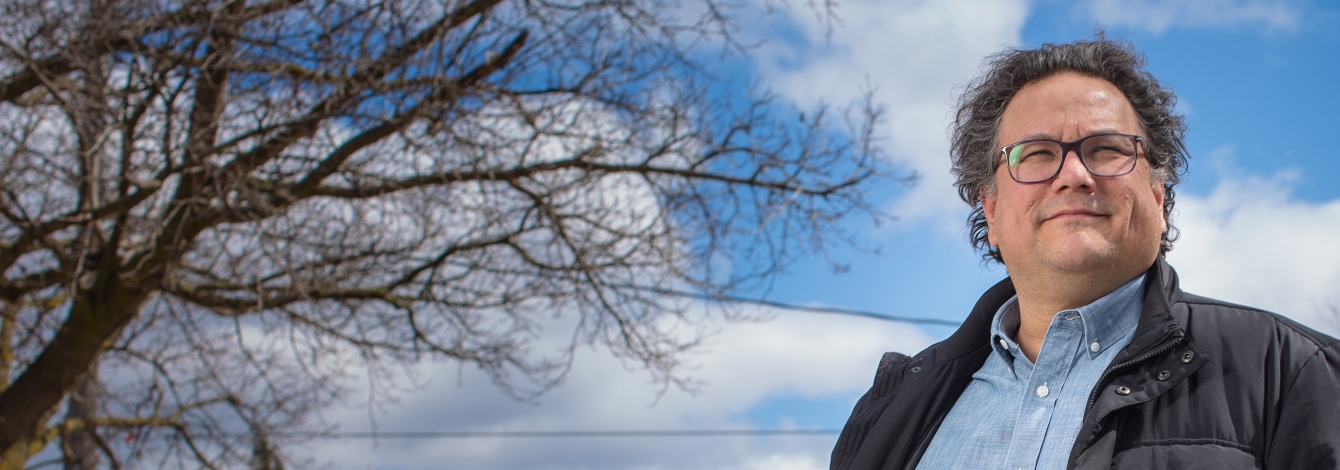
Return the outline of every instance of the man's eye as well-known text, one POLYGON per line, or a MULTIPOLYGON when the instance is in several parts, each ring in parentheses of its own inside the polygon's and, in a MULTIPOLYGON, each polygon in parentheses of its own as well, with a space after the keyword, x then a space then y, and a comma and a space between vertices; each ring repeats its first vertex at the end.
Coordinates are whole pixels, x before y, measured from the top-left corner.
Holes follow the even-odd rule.
POLYGON ((1025 152, 1020 161, 1023 162, 1036 162, 1052 160, 1056 158, 1056 152, 1050 149, 1043 148, 1039 149, 1031 149, 1025 152))
POLYGON ((1046 145, 1021 145, 1011 148, 1008 155, 1009 159, 1008 163, 1013 166, 1025 163, 1035 163, 1051 161, 1055 159, 1059 151, 1056 149, 1046 145))
POLYGON ((1097 147, 1099 148, 1090 149, 1087 156, 1091 160, 1100 160, 1117 159, 1125 157, 1127 153, 1115 147, 1097 147))

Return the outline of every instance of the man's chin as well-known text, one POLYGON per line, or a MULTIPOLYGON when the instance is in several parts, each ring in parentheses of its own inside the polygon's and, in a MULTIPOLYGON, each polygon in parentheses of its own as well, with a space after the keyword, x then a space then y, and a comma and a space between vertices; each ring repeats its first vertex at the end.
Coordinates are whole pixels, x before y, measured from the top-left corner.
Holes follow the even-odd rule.
POLYGON ((1115 251, 1110 245, 1102 244, 1075 244, 1078 246, 1064 246, 1050 252, 1046 258, 1046 262, 1051 268, 1060 272, 1076 274, 1113 270, 1114 266, 1121 264, 1115 251))

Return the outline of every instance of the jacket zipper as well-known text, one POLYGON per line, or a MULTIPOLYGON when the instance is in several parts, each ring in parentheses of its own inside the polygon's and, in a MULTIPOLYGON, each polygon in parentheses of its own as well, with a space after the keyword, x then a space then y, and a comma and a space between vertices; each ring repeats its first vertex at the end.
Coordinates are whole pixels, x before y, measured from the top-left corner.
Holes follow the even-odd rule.
MULTIPOLYGON (((1107 377, 1112 373, 1123 368, 1139 363, 1173 348, 1183 340, 1186 336, 1179 336, 1163 347, 1155 351, 1143 355, 1135 359, 1120 364, 1107 369, 1099 378, 1096 384, 1102 384, 1107 377)), ((1097 397, 1101 388, 1096 386, 1091 392, 1088 402, 1085 409, 1086 415, 1096 402, 1097 397)))
MULTIPOLYGON (((1100 376, 1097 384, 1102 384, 1110 374, 1116 371, 1144 361, 1152 357, 1167 351, 1173 348, 1183 340, 1186 336, 1179 336, 1169 343, 1162 347, 1156 350, 1136 358, 1109 368, 1100 376)), ((1086 418, 1096 402, 1101 387, 1095 386, 1090 395, 1085 410, 1086 418)), ((1074 468, 1076 455, 1072 453, 1067 464, 1067 468, 1074 468)), ((1085 437, 1086 442, 1090 437, 1085 437)))

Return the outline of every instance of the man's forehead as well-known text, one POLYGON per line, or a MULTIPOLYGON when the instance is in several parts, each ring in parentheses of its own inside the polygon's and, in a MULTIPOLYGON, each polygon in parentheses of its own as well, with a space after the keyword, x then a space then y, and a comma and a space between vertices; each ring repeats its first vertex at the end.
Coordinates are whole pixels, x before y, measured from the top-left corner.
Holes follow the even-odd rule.
POLYGON ((1140 126, 1134 108, 1123 92, 1105 79, 1071 72, 1062 72, 1029 83, 1014 94, 1001 116, 998 138, 1002 144, 1034 139, 1073 140, 1089 135, 1104 133, 1138 133, 1140 126))

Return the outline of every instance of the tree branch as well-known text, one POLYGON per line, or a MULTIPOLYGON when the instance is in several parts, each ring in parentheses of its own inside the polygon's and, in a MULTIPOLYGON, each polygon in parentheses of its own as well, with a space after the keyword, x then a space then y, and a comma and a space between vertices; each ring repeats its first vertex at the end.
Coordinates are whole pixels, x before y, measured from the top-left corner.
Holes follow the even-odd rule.
MULTIPOLYGON (((181 26, 196 25, 215 20, 216 16, 207 10, 182 9, 125 24, 122 29, 111 29, 109 36, 89 38, 67 49, 81 51, 91 57, 98 57, 115 51, 130 51, 143 46, 137 39, 145 35, 181 26)), ((0 81, 0 100, 20 105, 16 100, 29 91, 41 85, 47 80, 70 73, 78 68, 77 62, 68 53, 60 53, 47 57, 28 61, 28 65, 0 81)), ((243 20, 262 16, 289 8, 307 0, 272 0, 265 3, 250 6, 238 12, 236 19, 243 20)))
POLYGON ((471 181, 499 181, 534 177, 542 173, 568 169, 576 169, 610 174, 623 173, 676 176, 693 180, 714 181, 733 185, 750 186, 795 193, 807 196, 823 197, 860 183, 861 178, 853 178, 831 185, 808 187, 794 181, 777 181, 762 179, 756 174, 748 178, 688 169, 658 166, 647 164, 616 164, 598 163, 580 159, 566 159, 507 169, 493 169, 451 172, 400 179, 373 186, 340 187, 324 186, 314 189, 312 195, 345 199, 363 199, 426 186, 443 185, 471 181))
POLYGON ((312 136, 319 127, 320 123, 348 107, 353 99, 366 88, 371 87, 394 70, 402 66, 413 56, 436 41, 440 36, 497 5, 503 0, 476 0, 445 16, 410 39, 384 54, 375 61, 359 69, 334 93, 313 107, 300 119, 283 131, 227 164, 224 169, 224 175, 243 175, 276 157, 285 149, 298 141, 312 136))
MULTIPOLYGON (((311 196, 324 179, 333 174, 355 153, 401 130, 421 116, 426 108, 435 108, 450 105, 458 94, 473 86, 479 81, 501 69, 517 54, 524 45, 528 36, 528 31, 522 31, 499 53, 465 74, 453 84, 439 87, 437 91, 410 110, 366 131, 348 140, 323 160, 319 166, 298 183, 280 193, 282 198, 302 199, 311 196)), ((271 204, 282 205, 291 202, 276 200, 271 204)))

